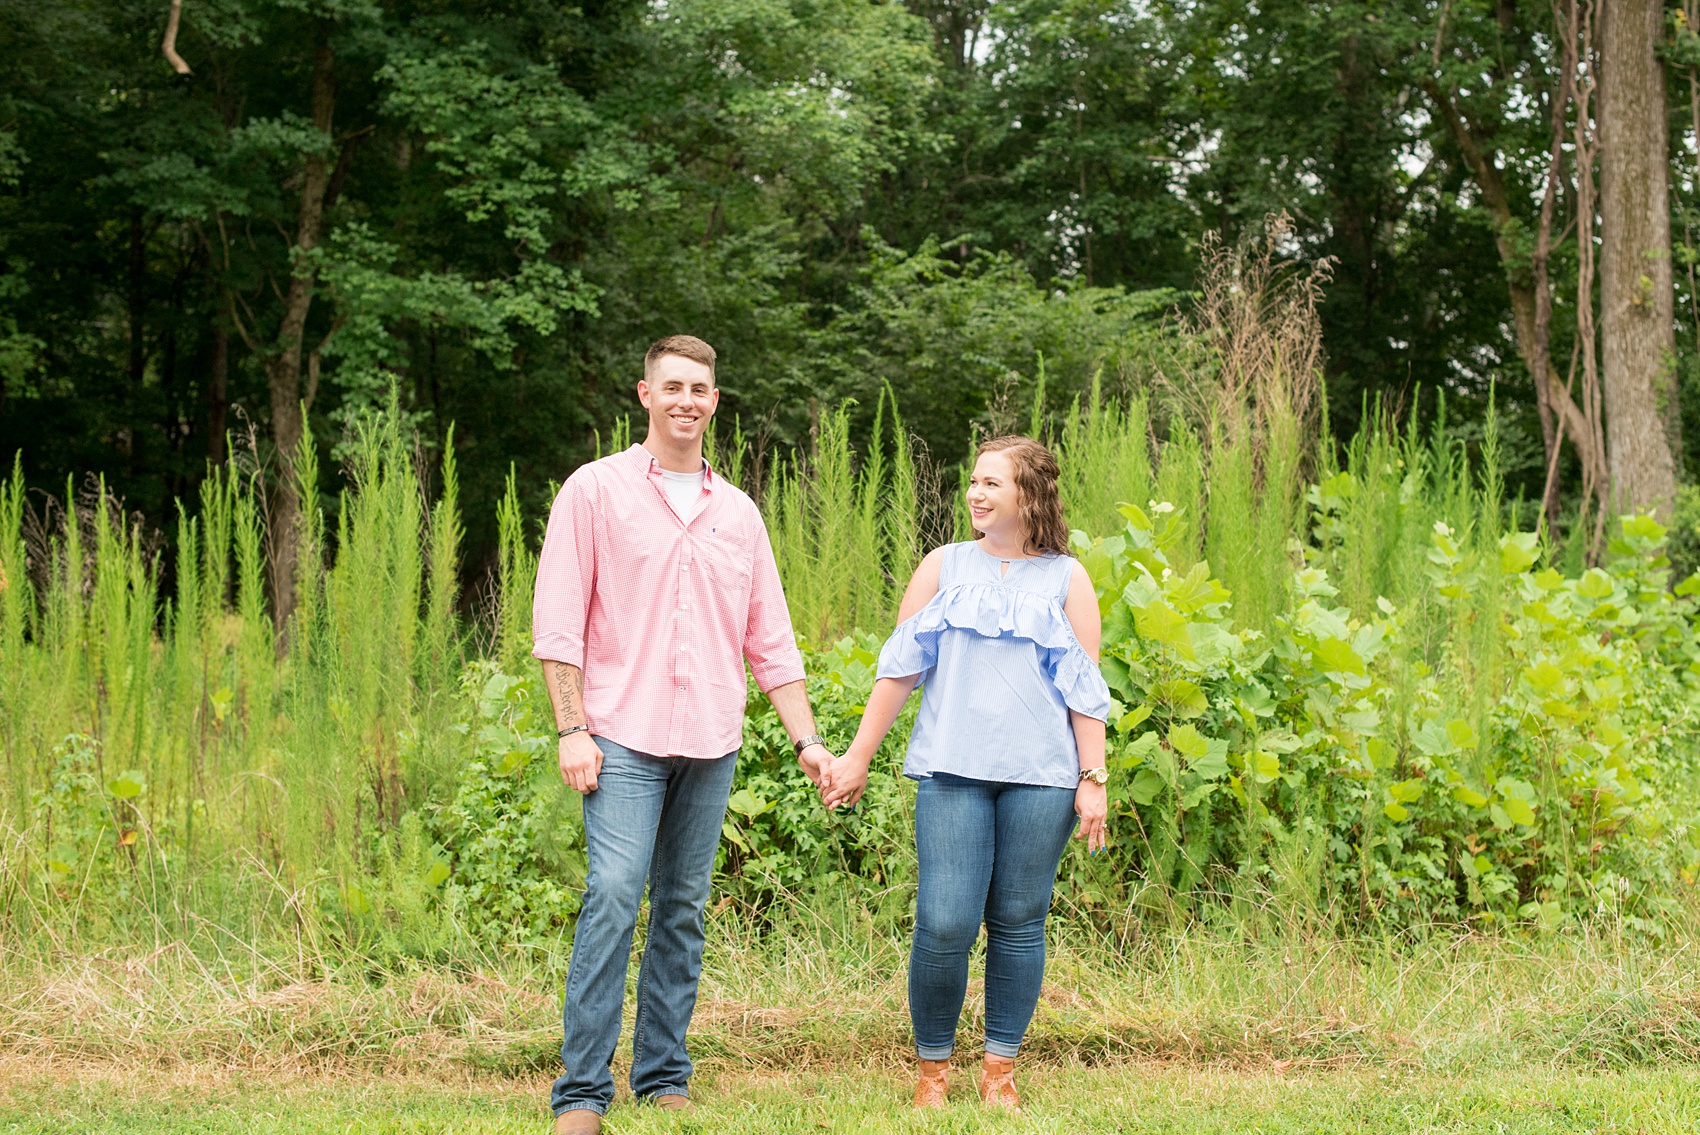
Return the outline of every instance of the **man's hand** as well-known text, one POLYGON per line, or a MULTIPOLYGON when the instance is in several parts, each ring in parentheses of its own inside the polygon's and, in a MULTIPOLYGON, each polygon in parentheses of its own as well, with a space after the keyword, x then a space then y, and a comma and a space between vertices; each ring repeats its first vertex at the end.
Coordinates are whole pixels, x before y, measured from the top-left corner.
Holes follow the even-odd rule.
POLYGON ((824 791, 823 778, 828 767, 833 762, 833 755, 822 745, 817 743, 806 747, 798 755, 798 761, 805 774, 814 786, 824 791))
POLYGON ((598 786, 598 777, 603 761, 603 754, 588 732, 581 731, 560 739, 558 750, 558 763, 562 778, 567 786, 582 793, 594 792, 598 786))
MULTIPOLYGON (((558 765, 564 784, 584 794, 596 790, 603 757, 588 730, 580 729, 558 740, 558 765)), ((584 722, 583 707, 583 672, 578 666, 547 659, 542 662, 545 684, 550 696, 557 728, 562 729, 584 722)))

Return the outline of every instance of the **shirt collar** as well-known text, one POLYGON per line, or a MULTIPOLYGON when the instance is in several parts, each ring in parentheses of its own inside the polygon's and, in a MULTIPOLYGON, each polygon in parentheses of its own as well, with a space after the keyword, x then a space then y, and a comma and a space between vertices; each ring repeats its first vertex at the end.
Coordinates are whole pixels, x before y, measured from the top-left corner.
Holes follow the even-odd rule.
MULTIPOLYGON (((657 458, 640 443, 634 443, 627 452, 632 458, 634 466, 643 472, 645 476, 658 481, 663 471, 657 458)), ((715 487, 716 476, 705 456, 703 460, 703 487, 712 492, 715 487)))

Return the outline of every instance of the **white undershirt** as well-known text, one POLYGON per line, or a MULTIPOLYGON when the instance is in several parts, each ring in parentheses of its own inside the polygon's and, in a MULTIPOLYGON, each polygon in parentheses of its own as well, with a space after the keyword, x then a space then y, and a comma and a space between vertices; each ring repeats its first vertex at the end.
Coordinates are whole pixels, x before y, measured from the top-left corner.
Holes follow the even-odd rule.
POLYGON ((664 488, 667 498, 673 509, 681 519, 688 521, 691 517, 697 499, 701 492, 704 479, 704 470, 700 469, 693 473, 680 473, 663 470, 664 488))

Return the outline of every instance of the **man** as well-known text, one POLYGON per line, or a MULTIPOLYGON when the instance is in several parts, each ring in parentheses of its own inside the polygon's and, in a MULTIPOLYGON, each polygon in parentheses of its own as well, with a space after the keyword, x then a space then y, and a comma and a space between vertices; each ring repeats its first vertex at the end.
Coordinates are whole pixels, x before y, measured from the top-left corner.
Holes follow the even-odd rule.
POLYGON ((703 915, 742 732, 745 658, 792 739, 804 771, 817 786, 831 756, 819 741, 804 686, 804 674, 765 525, 749 496, 719 478, 702 459, 703 434, 718 404, 712 346, 680 334, 659 340, 649 348, 637 393, 650 418, 645 442, 576 470, 554 501, 539 566, 534 602, 534 656, 541 659, 559 730, 559 767, 565 783, 582 794, 589 869, 565 984, 563 1074, 551 1091, 556 1135, 595 1135, 615 1093, 609 1065, 617 1045, 632 935, 646 880, 650 897, 648 933, 639 975, 630 1084, 634 1097, 668 1108, 689 1108, 685 1037, 696 999, 704 940, 703 915))

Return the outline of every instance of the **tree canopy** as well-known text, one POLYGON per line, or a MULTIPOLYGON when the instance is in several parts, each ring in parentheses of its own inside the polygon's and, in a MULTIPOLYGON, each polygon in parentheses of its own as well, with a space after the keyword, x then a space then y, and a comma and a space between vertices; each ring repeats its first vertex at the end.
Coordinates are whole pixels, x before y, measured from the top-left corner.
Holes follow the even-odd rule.
MULTIPOLYGON (((1593 8, 1478 0, 1351 0, 1347 3, 1093 0, 587 0, 578 6, 534 0, 182 0, 179 19, 169 0, 0 1, 0 42, 10 79, 0 91, 0 446, 42 487, 94 473, 156 521, 224 455, 227 431, 281 465, 306 422, 332 456, 346 422, 395 396, 429 447, 455 445, 476 548, 493 544, 491 507, 512 464, 532 504, 611 437, 650 340, 675 331, 699 334, 721 350, 722 415, 777 452, 805 448, 822 411, 854 397, 865 430, 885 383, 934 457, 955 462, 972 427, 1031 397, 1041 372, 1058 407, 1103 373, 1108 384, 1139 381, 1142 350, 1193 286, 1204 233, 1233 242, 1287 213, 1285 256, 1333 262, 1323 312, 1331 421, 1349 430, 1373 399, 1407 412, 1422 392, 1445 391, 1463 431, 1494 389, 1508 474, 1530 500, 1541 499, 1567 382, 1581 408, 1592 347, 1592 121, 1574 93, 1593 76, 1591 45, 1576 60, 1565 15, 1593 8), (171 20, 185 72, 161 50, 171 20)), ((1675 234, 1675 358, 1682 408, 1695 401, 1694 178, 1694 13, 1672 7, 1659 33, 1675 234)), ((1586 465, 1560 446, 1555 494, 1580 493, 1586 465)))

